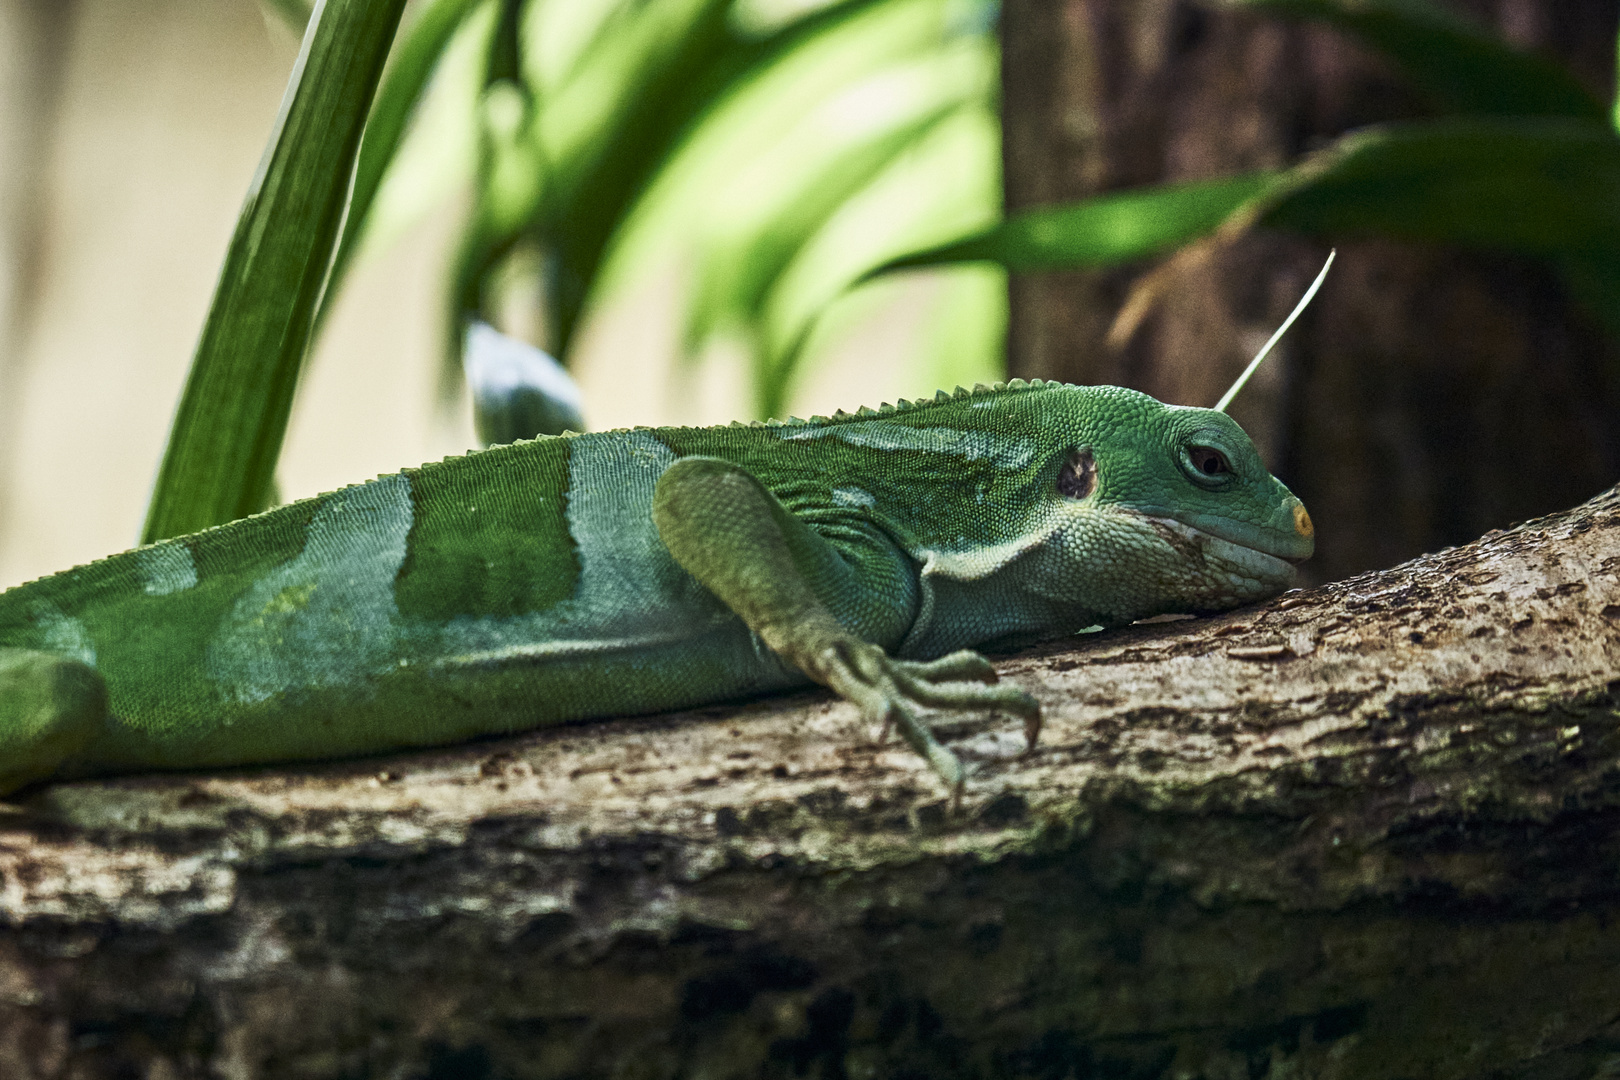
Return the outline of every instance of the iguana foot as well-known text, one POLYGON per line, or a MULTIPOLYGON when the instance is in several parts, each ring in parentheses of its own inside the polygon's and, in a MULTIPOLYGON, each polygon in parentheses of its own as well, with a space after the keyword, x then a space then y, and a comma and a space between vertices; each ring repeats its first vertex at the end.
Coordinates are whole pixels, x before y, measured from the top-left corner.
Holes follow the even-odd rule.
POLYGON ((1022 717, 1031 746, 1039 732, 1039 707, 1032 697, 1016 689, 992 686, 997 675, 986 659, 965 650, 930 662, 897 661, 866 639, 898 640, 915 619, 916 566, 887 537, 840 524, 838 547, 793 514, 755 477, 731 461, 691 455, 671 464, 659 479, 651 512, 660 537, 676 562, 736 613, 770 650, 852 702, 885 731, 894 725, 960 798, 964 774, 961 764, 916 717, 917 706, 962 711, 1005 711, 1022 717))
POLYGON ((832 689, 859 706, 870 722, 880 725, 883 738, 896 726, 911 747, 924 758, 953 791, 953 804, 959 804, 966 774, 956 756, 939 742, 914 712, 916 706, 957 711, 995 710, 1022 717, 1028 746, 1033 747, 1040 731, 1040 706, 1034 698, 1018 688, 993 685, 998 677, 988 660, 970 651, 961 651, 933 661, 909 661, 890 658, 880 647, 856 640, 844 640, 828 647, 822 654, 819 674, 832 689))

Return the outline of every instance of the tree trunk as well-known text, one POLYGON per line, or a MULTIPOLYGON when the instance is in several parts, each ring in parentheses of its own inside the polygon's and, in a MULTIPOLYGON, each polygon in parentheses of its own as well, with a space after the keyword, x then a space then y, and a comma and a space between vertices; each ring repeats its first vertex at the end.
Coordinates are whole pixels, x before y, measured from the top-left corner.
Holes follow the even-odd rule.
POLYGON ((687 714, 568 727, 436 752, 313 767, 85 782, 47 787, 16 808, 0 830, 0 1075, 19 1080, 65 1077, 529 1078, 536 1077, 1564 1077, 1613 1075, 1620 1038, 1620 488, 1578 509, 1407 564, 1213 619, 1132 628, 1013 657, 1001 670, 1043 700, 1048 721, 1037 751, 1023 756, 1017 725, 987 720, 948 732, 972 771, 964 807, 953 813, 930 773, 902 747, 871 744, 851 708, 817 692, 687 714))
MULTIPOLYGON (((1535 261, 1376 241, 1342 242, 1337 266, 1314 305, 1231 410, 1310 509, 1322 537, 1311 580, 1333 580, 1471 539, 1487 529, 1574 504, 1620 477, 1620 354, 1571 303, 1557 274, 1535 261)), ((1279 167, 1352 127, 1421 115, 1426 105, 1386 62, 1335 31, 1175 0, 1006 0, 1003 17, 1005 168, 1008 207, 1015 209, 1068 201, 1115 189, 1279 167)), ((1212 405, 1298 298, 1326 255, 1326 245, 1262 233, 1176 268, 1145 319, 1125 322, 1118 315, 1149 267, 1022 277, 1013 281, 1009 346, 1013 375, 1133 386, 1179 404, 1212 405)), ((1473 0, 1452 5, 1482 19, 1516 43, 1553 51, 1605 100, 1612 87, 1617 0, 1473 0)))

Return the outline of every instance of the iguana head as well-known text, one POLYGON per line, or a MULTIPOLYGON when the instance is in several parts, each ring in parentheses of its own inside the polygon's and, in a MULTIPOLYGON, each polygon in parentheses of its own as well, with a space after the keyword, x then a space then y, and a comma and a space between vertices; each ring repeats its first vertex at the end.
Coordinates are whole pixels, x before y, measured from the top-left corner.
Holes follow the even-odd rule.
POLYGON ((1065 387, 1048 416, 1051 527, 1041 561, 1056 558, 1073 564, 1071 573, 1049 563, 1039 576, 1049 589, 1068 591, 1069 596, 1046 595, 1081 604, 1119 623, 1160 613, 1221 611, 1276 594, 1294 584, 1294 565, 1314 551, 1314 528, 1302 503, 1265 468, 1251 440, 1230 417, 1210 409, 1168 406, 1144 394, 1115 387, 1065 387))

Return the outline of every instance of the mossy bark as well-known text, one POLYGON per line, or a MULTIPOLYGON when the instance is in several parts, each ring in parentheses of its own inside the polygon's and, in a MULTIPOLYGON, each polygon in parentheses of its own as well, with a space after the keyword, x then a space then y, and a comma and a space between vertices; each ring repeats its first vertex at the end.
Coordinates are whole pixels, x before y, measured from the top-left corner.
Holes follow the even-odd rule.
POLYGON ((1017 725, 987 720, 947 732, 972 771, 964 806, 954 814, 933 776, 901 746, 874 746, 852 708, 817 692, 663 717, 582 725, 429 753, 316 767, 134 778, 47 786, 8 812, 0 836, 0 1074, 14 1078, 173 1077, 426 1078, 864 1076, 995 1077, 1564 1077, 1610 1075, 1620 1059, 1620 488, 1576 510, 1401 566, 1212 619, 1133 628, 1004 659, 1002 673, 1044 701, 1048 723, 1037 751, 1024 755, 1017 725))

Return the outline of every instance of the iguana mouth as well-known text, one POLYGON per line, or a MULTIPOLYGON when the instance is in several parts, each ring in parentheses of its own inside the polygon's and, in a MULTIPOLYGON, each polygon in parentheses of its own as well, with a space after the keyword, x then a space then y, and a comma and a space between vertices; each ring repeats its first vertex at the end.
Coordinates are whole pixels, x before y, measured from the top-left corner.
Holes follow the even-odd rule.
POLYGON ((1195 513, 1179 514, 1168 508, 1142 509, 1144 515, 1157 520, 1174 523, 1179 527, 1292 564, 1297 564, 1309 558, 1314 550, 1313 535, 1309 530, 1309 519, 1297 502, 1299 509, 1296 519, 1304 517, 1306 527, 1287 531, 1264 527, 1211 514, 1195 513))
POLYGON ((1192 565, 1202 565, 1214 562, 1262 581, 1292 582, 1295 573, 1293 565, 1305 559, 1256 546, 1253 542, 1263 538, 1248 530, 1221 530, 1228 533, 1224 537, 1206 520, 1195 526, 1174 518, 1149 515, 1142 516, 1162 539, 1192 565))

